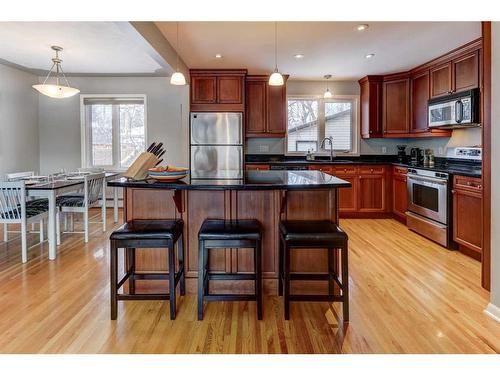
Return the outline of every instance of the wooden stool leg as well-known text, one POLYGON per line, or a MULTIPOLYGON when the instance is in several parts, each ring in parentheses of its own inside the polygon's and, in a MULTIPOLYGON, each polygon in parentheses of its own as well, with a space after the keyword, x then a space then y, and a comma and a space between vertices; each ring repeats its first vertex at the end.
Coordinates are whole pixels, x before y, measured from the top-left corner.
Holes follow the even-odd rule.
POLYGON ((262 270, 261 247, 261 242, 259 239, 256 243, 254 256, 255 266, 255 290, 257 305, 257 312, 258 320, 262 320, 263 299, 262 292, 262 270))
POLYGON ((334 289, 335 281, 334 283, 335 271, 335 249, 333 248, 328 248, 328 274, 329 278, 328 283, 328 293, 329 297, 333 300, 334 294, 334 289))
POLYGON ((341 256, 342 280, 342 285, 343 307, 343 321, 348 323, 349 319, 349 287, 348 264, 348 243, 347 241, 342 249, 341 256))
POLYGON ((283 271, 284 256, 283 249, 283 242, 280 235, 279 242, 279 260, 278 258, 279 264, 278 287, 278 295, 281 296, 283 295, 283 276, 284 278, 283 271))
POLYGON ((180 274, 181 272, 180 279, 180 295, 183 296, 185 295, 185 270, 184 255, 183 234, 181 234, 178 240, 178 248, 179 270, 180 274))
POLYGON ((130 276, 128 281, 129 287, 129 293, 131 294, 135 294, 135 248, 127 248, 126 251, 126 262, 130 276))
POLYGON ((287 243, 285 241, 284 248, 284 310, 285 320, 289 320, 290 312, 290 262, 291 254, 290 249, 287 243))
POLYGON ((110 297, 111 307, 111 320, 116 320, 117 318, 117 270, 118 266, 117 257, 117 252, 118 250, 116 246, 116 242, 112 240, 110 246, 110 287, 111 299, 110 297))
POLYGON ((198 259, 199 266, 198 275, 198 320, 203 320, 203 308, 204 286, 205 264, 204 253, 205 255, 204 241, 200 240, 199 242, 198 259))
POLYGON ((175 276, 176 272, 175 267, 175 250, 173 241, 170 241, 168 251, 169 275, 169 291, 170 319, 175 321, 176 315, 176 291, 175 276))

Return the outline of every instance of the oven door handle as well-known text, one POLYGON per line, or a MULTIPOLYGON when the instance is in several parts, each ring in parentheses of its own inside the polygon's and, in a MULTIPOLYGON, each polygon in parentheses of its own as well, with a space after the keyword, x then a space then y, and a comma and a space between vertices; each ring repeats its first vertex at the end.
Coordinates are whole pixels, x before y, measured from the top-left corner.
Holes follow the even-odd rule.
POLYGON ((412 175, 407 175, 407 178, 410 179, 418 181, 429 182, 430 182, 442 185, 446 185, 448 181, 440 179, 431 177, 423 177, 412 175))

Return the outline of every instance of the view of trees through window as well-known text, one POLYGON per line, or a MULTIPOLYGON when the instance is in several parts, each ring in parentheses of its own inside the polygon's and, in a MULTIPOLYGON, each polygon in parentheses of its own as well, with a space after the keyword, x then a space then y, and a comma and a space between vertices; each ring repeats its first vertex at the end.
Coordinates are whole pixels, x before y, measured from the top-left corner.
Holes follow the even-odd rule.
POLYGON ((88 147, 90 153, 88 163, 90 166, 110 166, 118 168, 127 168, 145 148, 145 123, 144 104, 121 104, 96 103, 86 106, 89 113, 88 118, 90 121, 90 147, 88 147))
MULTIPOLYGON (((316 99, 310 98, 289 98, 288 105, 287 152, 316 152, 320 151, 320 142, 325 137, 333 137, 333 150, 349 152, 353 150, 353 127, 355 126, 353 113, 354 107, 354 99, 329 99, 325 100, 321 98, 316 99)), ((330 150, 330 144, 327 142, 323 151, 330 150)))

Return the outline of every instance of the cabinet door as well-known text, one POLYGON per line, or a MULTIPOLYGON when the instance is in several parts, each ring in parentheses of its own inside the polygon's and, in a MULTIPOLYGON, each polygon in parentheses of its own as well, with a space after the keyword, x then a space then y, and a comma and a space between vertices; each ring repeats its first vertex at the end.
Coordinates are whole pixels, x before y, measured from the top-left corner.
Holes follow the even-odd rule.
POLYGON ((373 82, 369 78, 360 83, 360 86, 361 126, 361 134, 362 138, 382 137, 381 107, 382 87, 382 82, 378 80, 373 82))
POLYGON ((451 63, 446 63, 430 70, 430 94, 431 98, 447 95, 452 91, 452 68, 451 63))
POLYGON ((402 80, 389 81, 384 83, 384 105, 383 116, 384 134, 405 134, 409 133, 409 79, 400 79, 402 80))
POLYGON ((427 71, 419 75, 413 76, 411 84, 411 110, 412 114, 411 127, 410 129, 411 133, 419 133, 428 131, 428 111, 429 89, 429 72, 427 71))
POLYGON ((374 174, 372 175, 360 175, 358 185, 358 210, 361 212, 385 212, 386 206, 385 198, 386 190, 386 182, 385 175, 374 174))
POLYGON ((405 214, 407 210, 407 183, 406 176, 394 174, 393 179, 393 213, 403 219, 407 219, 405 214))
POLYGON ((267 82, 263 81, 246 81, 246 133, 253 134, 265 133, 266 129, 266 117, 267 105, 266 107, 267 96, 266 92, 267 88, 267 82))
POLYGON ((453 237, 456 242, 478 253, 481 253, 482 245, 482 218, 481 214, 482 208, 482 193, 459 189, 454 189, 453 194, 453 237))
POLYGON ((479 54, 477 50, 472 53, 457 59, 453 60, 452 64, 453 66, 453 91, 456 92, 473 89, 479 87, 479 54))
POLYGON ((224 77, 217 77, 217 103, 224 104, 241 104, 243 99, 242 96, 242 78, 240 77, 222 76, 224 77))
POLYGON ((280 86, 271 86, 267 85, 267 133, 271 134, 275 134, 277 136, 283 136, 286 132, 286 120, 287 116, 286 113, 287 109, 286 94, 286 85, 280 86))
POLYGON ((191 102, 194 104, 215 104, 217 100, 216 92, 217 80, 216 76, 192 76, 191 89, 191 102))

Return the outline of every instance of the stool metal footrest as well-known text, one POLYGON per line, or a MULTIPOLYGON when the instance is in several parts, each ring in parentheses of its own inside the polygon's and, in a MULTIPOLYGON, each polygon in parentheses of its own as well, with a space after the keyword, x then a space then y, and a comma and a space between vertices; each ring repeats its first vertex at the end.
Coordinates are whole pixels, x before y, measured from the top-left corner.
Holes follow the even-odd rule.
POLYGON ((169 300, 171 295, 167 294, 117 294, 117 300, 169 300))
POLYGON ((253 301, 257 300, 257 296, 255 295, 243 294, 204 294, 204 299, 208 301, 253 301))
POLYGON ((218 281, 227 280, 236 280, 240 281, 249 280, 256 280, 256 275, 254 274, 239 274, 235 273, 227 274, 213 274, 208 273, 208 280, 220 280, 218 281))

